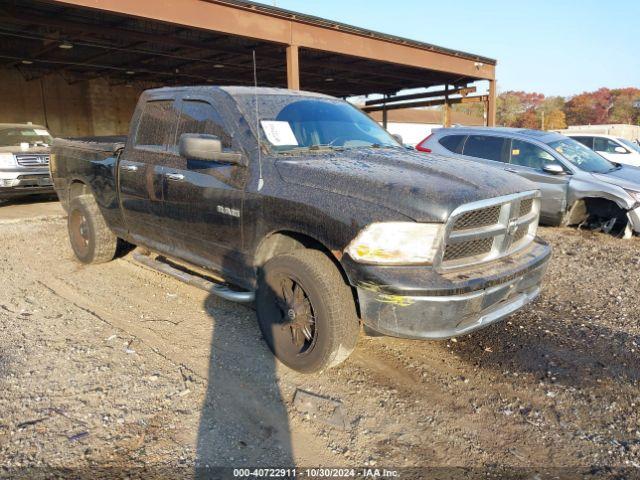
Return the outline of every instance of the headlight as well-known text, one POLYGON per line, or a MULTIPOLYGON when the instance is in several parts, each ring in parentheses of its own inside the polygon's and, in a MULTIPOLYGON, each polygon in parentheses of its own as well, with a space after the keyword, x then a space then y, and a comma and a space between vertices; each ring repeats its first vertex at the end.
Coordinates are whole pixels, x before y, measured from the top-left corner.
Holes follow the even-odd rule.
POLYGON ((627 191, 627 192, 636 202, 640 202, 640 192, 634 191, 627 191))
POLYGON ((10 153, 0 153, 0 168, 2 168, 13 167, 17 165, 14 155, 10 153))
POLYGON ((374 223, 363 229, 345 250, 356 262, 389 265, 428 264, 433 262, 441 242, 444 225, 440 224, 427 224, 403 222, 390 222, 386 223, 374 223))

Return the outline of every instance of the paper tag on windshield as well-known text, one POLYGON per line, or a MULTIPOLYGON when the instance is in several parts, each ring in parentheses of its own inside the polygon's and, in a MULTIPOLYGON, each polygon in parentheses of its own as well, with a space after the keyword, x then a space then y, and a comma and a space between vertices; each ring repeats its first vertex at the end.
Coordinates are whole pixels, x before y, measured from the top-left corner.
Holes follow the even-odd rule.
POLYGON ((49 136, 49 132, 47 130, 41 129, 34 129, 34 132, 39 136, 49 136))
POLYGON ((261 121, 261 124, 268 140, 273 146, 298 146, 298 142, 293 132, 289 123, 284 121, 261 121))

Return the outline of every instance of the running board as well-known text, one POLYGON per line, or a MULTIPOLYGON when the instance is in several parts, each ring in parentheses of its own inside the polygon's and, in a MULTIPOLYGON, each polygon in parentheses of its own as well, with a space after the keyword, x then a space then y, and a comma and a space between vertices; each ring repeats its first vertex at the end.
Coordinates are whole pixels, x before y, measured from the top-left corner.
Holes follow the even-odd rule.
POLYGON ((252 303, 255 299, 255 293, 250 291, 235 291, 223 285, 217 284, 199 276, 182 271, 168 264, 139 253, 133 253, 134 260, 152 269, 170 276, 190 285, 227 300, 239 303, 252 303))

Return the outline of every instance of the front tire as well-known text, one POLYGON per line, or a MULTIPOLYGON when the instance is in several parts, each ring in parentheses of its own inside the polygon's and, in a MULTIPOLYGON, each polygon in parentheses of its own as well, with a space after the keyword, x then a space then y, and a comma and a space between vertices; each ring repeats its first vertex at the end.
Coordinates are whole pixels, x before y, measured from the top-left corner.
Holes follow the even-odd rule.
POLYGON ((86 264, 96 264, 111 261, 115 256, 118 243, 118 239, 108 227, 94 198, 89 195, 81 195, 71 199, 68 211, 68 232, 72 250, 79 261, 86 264))
POLYGON ((359 326, 353 296, 337 268, 325 254, 319 251, 304 249, 272 258, 262 268, 259 276, 256 303, 258 322, 265 340, 276 357, 289 368, 304 373, 318 372, 342 363, 352 353, 358 340, 359 326))

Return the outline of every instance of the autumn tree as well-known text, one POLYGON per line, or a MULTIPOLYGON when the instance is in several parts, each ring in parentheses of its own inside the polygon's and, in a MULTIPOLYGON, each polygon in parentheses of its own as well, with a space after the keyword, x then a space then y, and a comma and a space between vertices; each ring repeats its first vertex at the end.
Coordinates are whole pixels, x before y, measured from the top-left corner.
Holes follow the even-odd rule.
POLYGON ((508 91, 500 94, 497 99, 496 110, 497 122, 502 125, 509 126, 517 126, 523 122, 530 123, 532 117, 528 112, 533 111, 535 112, 545 99, 544 95, 539 93, 532 93, 520 91, 508 91))
POLYGON ((594 92, 585 92, 571 98, 567 103, 565 107, 565 111, 567 122, 571 125, 604 124, 608 123, 610 111, 613 106, 613 97, 609 88, 601 88, 594 92))
POLYGON ((560 109, 556 109, 549 112, 550 113, 545 113, 545 121, 544 128, 547 130, 567 129, 566 117, 564 112, 560 109))
POLYGON ((634 88, 625 88, 623 89, 619 89, 611 90, 611 94, 613 98, 613 105, 610 111, 609 119, 608 123, 618 123, 640 125, 640 109, 634 106, 635 102, 640 101, 640 89, 634 88))

